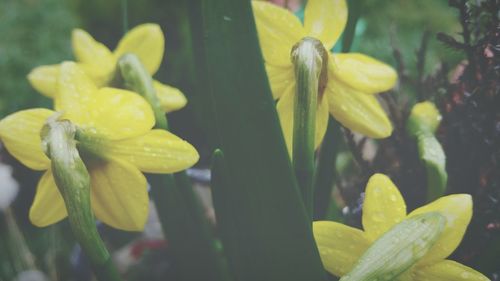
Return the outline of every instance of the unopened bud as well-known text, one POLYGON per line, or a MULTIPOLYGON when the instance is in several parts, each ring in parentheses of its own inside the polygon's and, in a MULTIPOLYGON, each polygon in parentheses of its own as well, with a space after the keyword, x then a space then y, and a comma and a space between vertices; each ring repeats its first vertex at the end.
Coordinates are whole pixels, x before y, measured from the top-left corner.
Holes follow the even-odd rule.
POLYGON ((412 108, 411 113, 408 119, 407 128, 409 134, 414 136, 422 134, 434 134, 438 127, 442 119, 442 117, 440 113, 434 104, 428 101, 418 103, 412 108))
POLYGON ((294 64, 298 64, 298 60, 302 60, 302 63, 307 63, 312 65, 313 63, 317 65, 319 64, 322 66, 316 71, 319 71, 318 82, 318 102, 320 102, 323 96, 328 80, 328 51, 324 48, 323 44, 319 40, 312 37, 306 37, 297 43, 292 47, 291 55, 291 59, 294 64))
POLYGON ((433 246, 440 236, 446 223, 446 218, 442 215, 436 212, 431 212, 407 218, 395 226, 377 240, 373 244, 361 257, 350 273, 342 277, 340 281, 384 281, 392 280, 401 274, 421 259, 433 246))

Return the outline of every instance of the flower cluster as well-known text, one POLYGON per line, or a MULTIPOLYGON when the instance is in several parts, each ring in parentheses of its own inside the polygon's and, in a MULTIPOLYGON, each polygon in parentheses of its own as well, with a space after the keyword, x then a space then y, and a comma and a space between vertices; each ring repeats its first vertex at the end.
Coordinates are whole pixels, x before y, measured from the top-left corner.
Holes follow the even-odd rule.
MULTIPOLYGON (((103 86, 109 85, 114 74, 118 57, 130 51, 140 57, 141 61, 152 74, 158 69, 163 53, 163 36, 160 29, 155 25, 142 25, 127 34, 113 54, 83 31, 78 30, 73 33, 73 44, 78 62, 64 62, 55 66, 45 66, 35 69, 29 77, 35 88, 54 99, 54 110, 39 108, 20 111, 6 117, 0 121, 0 137, 8 151, 23 164, 32 169, 45 171, 38 184, 36 194, 29 215, 32 222, 38 226, 46 226, 57 222, 68 216, 65 204, 55 182, 51 169, 50 159, 44 154, 41 133, 42 128, 48 119, 55 114, 61 114, 60 119, 67 119, 77 126, 77 147, 89 172, 91 180, 91 205, 96 217, 105 223, 116 228, 127 230, 141 230, 146 222, 149 204, 146 180, 142 172, 155 173, 172 173, 186 169, 198 161, 199 155, 193 146, 176 136, 164 130, 154 129, 155 119, 151 107, 143 97, 131 91, 103 86)), ((164 90, 166 86, 155 82, 159 94, 169 92, 164 90)), ((178 108, 182 104, 173 102, 169 108, 178 108)))
MULTIPOLYGON (((131 53, 137 56, 150 74, 154 75, 159 68, 163 58, 165 40, 161 28, 156 24, 142 24, 132 29, 120 40, 116 49, 112 52, 104 45, 98 42, 89 34, 83 30, 79 29, 75 29, 72 33, 72 43, 73 51, 76 61, 81 68, 91 79, 98 87, 112 86, 114 82, 117 66, 117 62, 120 57, 127 53, 131 53)), ((52 99, 57 92, 57 83, 60 71, 60 64, 54 65, 46 65, 37 67, 28 75, 28 79, 33 87, 42 94, 52 99)), ((164 111, 169 112, 180 109, 186 105, 187 101, 181 91, 173 87, 161 83, 155 80, 153 83, 157 95, 164 111)))

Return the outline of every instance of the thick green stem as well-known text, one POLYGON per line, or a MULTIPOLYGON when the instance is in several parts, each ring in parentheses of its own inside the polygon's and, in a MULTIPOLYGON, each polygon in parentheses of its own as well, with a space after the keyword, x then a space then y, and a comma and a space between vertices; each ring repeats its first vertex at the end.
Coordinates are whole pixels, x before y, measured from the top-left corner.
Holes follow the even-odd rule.
MULTIPOLYGON (((223 257, 218 249, 209 224, 204 214, 203 209, 185 173, 181 172, 174 174, 154 175, 150 177, 152 199, 156 204, 162 228, 169 240, 172 250, 175 254, 177 261, 177 268, 183 280, 189 281, 194 280, 221 281, 230 280, 229 275, 223 257)), ((156 120, 155 128, 168 130, 168 124, 165 114, 162 110, 153 85, 153 80, 138 58, 132 54, 125 54, 118 62, 122 78, 127 88, 140 94, 147 100, 153 109, 156 120)))
POLYGON ((296 84, 296 89, 294 106, 292 162, 306 209, 312 216, 313 192, 313 186, 315 166, 314 152, 315 147, 316 111, 320 98, 321 78, 323 78, 324 60, 328 56, 323 56, 318 46, 324 49, 318 40, 311 38, 305 38, 293 47, 291 58, 294 65, 296 84))
POLYGON ((318 159, 314 184, 314 211, 313 215, 314 220, 325 220, 325 219, 338 221, 342 220, 340 209, 332 198, 332 192, 336 175, 336 157, 340 149, 340 145, 342 142, 342 134, 340 124, 330 115, 327 129, 318 159), (327 213, 329 209, 334 216, 327 218, 327 213))
POLYGON ((64 200, 67 211, 70 224, 75 237, 88 257, 93 267, 97 278, 101 281, 119 281, 121 278, 112 263, 110 255, 98 233, 91 207, 90 198, 90 178, 87 170, 78 152, 75 139, 76 127, 67 120, 59 121, 52 119, 45 125, 42 131, 41 137, 43 141, 45 153, 51 160, 51 168, 57 186, 64 200))

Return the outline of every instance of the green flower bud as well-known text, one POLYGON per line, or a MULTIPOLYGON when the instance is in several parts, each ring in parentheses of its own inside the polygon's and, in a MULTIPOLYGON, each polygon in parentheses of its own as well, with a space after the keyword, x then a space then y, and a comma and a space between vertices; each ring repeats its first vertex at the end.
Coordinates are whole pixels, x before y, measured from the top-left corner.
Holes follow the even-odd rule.
POLYGON ((438 110, 434 104, 428 101, 425 102, 417 103, 412 109, 410 116, 407 123, 407 130, 409 135, 416 136, 423 133, 428 134, 434 134, 438 127, 442 119, 442 117, 438 110))
POLYGON ((405 219, 400 223, 395 226, 373 243, 371 247, 363 254, 354 267, 351 272, 341 278, 340 281, 387 281, 392 280, 408 269, 422 258, 432 247, 439 237, 443 230, 446 223, 446 218, 442 215, 436 212, 430 212, 405 219))

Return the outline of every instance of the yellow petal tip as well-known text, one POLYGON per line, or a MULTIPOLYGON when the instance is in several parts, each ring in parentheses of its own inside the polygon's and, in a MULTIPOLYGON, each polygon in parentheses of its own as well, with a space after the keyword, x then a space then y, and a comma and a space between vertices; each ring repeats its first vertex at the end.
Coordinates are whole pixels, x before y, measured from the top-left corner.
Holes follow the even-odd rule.
POLYGON ((44 65, 33 68, 27 76, 28 81, 35 90, 48 97, 51 98, 56 94, 57 88, 57 83, 60 73, 59 69, 59 65, 44 65))
POLYGON ((87 33, 87 32, 81 29, 77 28, 75 28, 74 30, 73 28, 71 35, 73 40, 76 39, 86 37, 87 33))
POLYGON ((393 127, 391 123, 386 116, 383 116, 385 120, 384 120, 383 124, 379 124, 379 126, 375 126, 372 128, 370 128, 370 131, 360 131, 360 133, 372 138, 377 139, 381 139, 386 138, 391 136, 393 131, 393 127))

